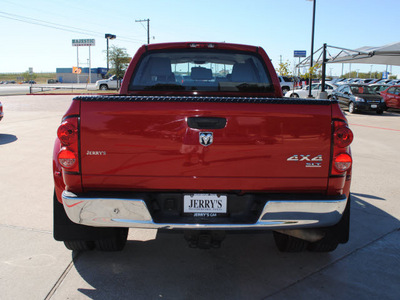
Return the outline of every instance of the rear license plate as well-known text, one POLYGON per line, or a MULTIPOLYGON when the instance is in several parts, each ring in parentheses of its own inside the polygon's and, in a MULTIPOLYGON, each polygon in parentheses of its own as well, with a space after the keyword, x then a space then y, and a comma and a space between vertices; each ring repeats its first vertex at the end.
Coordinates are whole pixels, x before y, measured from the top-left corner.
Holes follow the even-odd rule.
POLYGON ((227 195, 207 194, 192 194, 190 195, 184 195, 184 213, 203 213, 224 214, 227 212, 227 195))
POLYGON ((377 105, 371 105, 371 108, 377 108, 377 105))

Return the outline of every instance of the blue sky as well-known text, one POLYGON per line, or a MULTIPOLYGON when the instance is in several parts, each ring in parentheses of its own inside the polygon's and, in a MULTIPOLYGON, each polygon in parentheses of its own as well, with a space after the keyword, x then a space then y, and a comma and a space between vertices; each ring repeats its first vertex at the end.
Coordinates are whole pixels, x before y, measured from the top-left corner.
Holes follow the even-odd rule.
MULTIPOLYGON (((77 64, 76 47, 72 47, 72 39, 96 38, 96 46, 91 47, 91 67, 106 67, 106 50, 105 32, 117 35, 117 39, 110 41, 110 44, 125 48, 131 57, 139 47, 147 41, 146 23, 138 23, 134 20, 150 18, 151 42, 200 41, 229 42, 262 46, 267 52, 276 67, 282 57, 283 62, 289 61, 292 66, 299 60, 293 58, 293 50, 306 50, 308 56, 311 47, 312 1, 300 0, 261 1, 213 0, 196 1, 170 0, 125 1, 73 0, 64 1, 56 0, 49 1, 45 0, 25 1, 0 0, 0 26, 2 33, 2 40, 0 50, 0 73, 11 72, 24 72, 31 66, 35 72, 55 72, 56 67, 71 67, 77 64)), ((379 46, 399 41, 400 17, 400 1, 390 0, 346 0, 317 0, 314 50, 325 44, 352 49, 364 46, 379 46)), ((352 64, 351 69, 365 72, 374 71, 384 71, 387 66, 352 64)), ((80 66, 87 66, 90 50, 86 47, 79 47, 80 66)), ((341 75, 342 65, 330 64, 327 68, 327 74, 341 75)), ((392 67, 392 73, 400 75, 400 67, 392 67)), ((349 64, 344 64, 344 72, 349 71, 349 64)))

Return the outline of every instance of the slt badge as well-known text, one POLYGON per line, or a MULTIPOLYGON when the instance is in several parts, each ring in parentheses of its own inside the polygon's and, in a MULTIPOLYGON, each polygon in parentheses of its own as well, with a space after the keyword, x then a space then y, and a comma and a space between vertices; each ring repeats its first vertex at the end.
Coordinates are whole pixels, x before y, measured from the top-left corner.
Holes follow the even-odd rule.
POLYGON ((321 167, 321 166, 323 159, 322 155, 318 155, 314 157, 310 158, 311 155, 293 155, 287 159, 287 161, 302 162, 302 161, 306 162, 305 167, 321 167))

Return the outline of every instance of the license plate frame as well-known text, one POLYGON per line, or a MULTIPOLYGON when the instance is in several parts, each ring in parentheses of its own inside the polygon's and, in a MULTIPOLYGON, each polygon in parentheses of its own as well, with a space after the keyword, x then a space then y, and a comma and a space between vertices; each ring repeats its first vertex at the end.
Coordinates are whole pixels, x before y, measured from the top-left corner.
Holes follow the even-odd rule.
POLYGON ((371 108, 376 109, 378 106, 376 104, 372 104, 371 107, 371 108))
POLYGON ((227 213, 228 199, 227 195, 216 194, 212 194, 208 193, 209 194, 185 194, 183 201, 184 202, 183 209, 184 214, 201 214, 224 215, 227 213))

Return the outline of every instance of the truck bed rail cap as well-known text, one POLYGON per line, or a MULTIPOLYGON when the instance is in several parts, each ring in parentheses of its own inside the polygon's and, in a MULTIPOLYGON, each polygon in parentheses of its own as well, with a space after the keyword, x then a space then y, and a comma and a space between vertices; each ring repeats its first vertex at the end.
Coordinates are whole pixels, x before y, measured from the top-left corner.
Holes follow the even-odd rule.
POLYGON ((196 102, 219 103, 243 103, 266 104, 287 104, 294 105, 292 104, 303 105, 329 105, 337 102, 336 100, 320 99, 305 99, 277 98, 255 97, 219 97, 197 96, 135 96, 114 95, 110 96, 79 96, 74 98, 74 100, 89 102, 103 102, 107 101, 124 102, 196 102))

